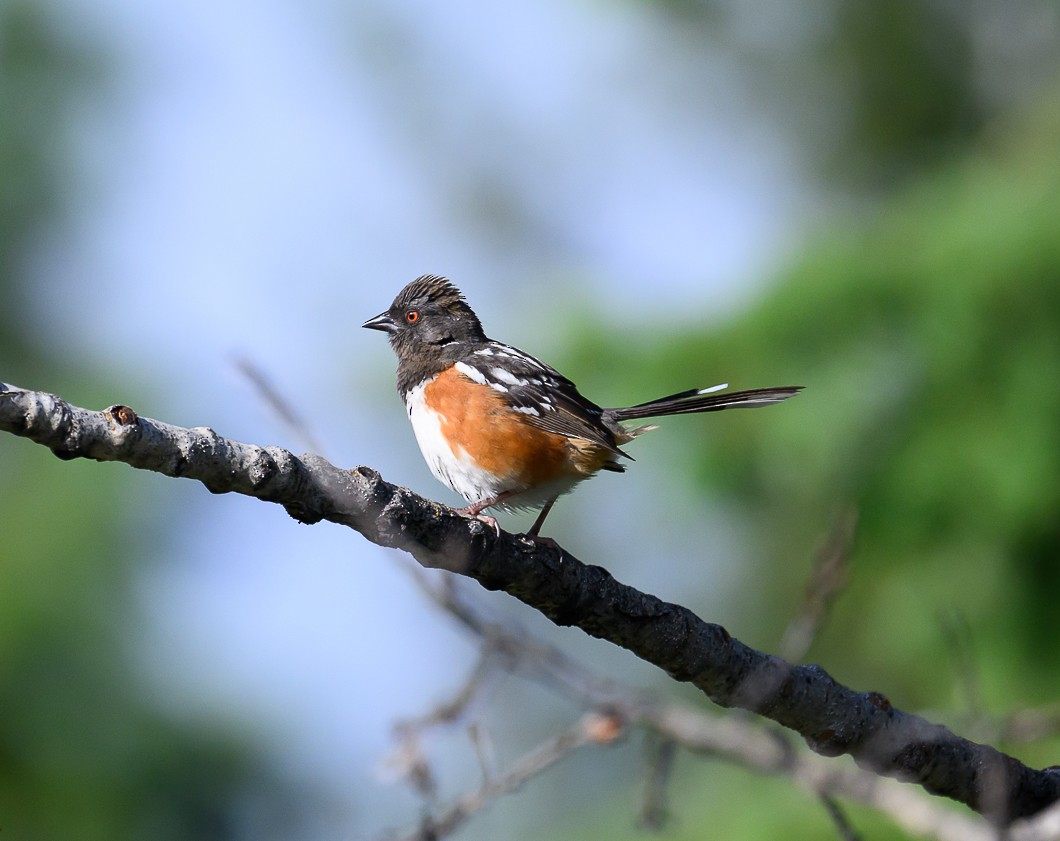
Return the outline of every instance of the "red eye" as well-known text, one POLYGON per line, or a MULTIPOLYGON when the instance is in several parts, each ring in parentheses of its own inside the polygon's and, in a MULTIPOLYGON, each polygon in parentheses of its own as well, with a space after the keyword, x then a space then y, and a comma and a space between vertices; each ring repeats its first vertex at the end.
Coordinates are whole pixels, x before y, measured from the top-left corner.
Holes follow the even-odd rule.
POLYGON ((406 312, 405 316, 408 323, 411 324, 415 324, 419 320, 420 316, 419 312, 415 310, 411 310, 406 312))

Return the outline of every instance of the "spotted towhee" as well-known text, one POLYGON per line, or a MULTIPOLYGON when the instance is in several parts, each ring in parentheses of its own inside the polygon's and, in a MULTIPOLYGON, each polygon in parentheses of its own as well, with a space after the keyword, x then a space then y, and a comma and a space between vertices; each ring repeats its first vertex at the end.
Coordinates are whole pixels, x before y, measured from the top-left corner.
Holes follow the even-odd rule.
POLYGON ((424 274, 402 289, 388 310, 367 321, 363 327, 385 331, 398 358, 397 388, 405 403, 421 451, 434 476, 471 502, 460 513, 485 520, 496 528, 496 520, 480 512, 495 505, 511 509, 543 507, 528 535, 536 536, 556 499, 600 470, 625 471, 619 457, 631 458, 620 447, 654 426, 625 427, 621 422, 644 418, 775 404, 796 394, 802 387, 777 387, 716 394, 728 385, 686 391, 630 407, 603 408, 584 397, 567 377, 523 351, 487 338, 477 317, 456 287, 443 277, 424 274))

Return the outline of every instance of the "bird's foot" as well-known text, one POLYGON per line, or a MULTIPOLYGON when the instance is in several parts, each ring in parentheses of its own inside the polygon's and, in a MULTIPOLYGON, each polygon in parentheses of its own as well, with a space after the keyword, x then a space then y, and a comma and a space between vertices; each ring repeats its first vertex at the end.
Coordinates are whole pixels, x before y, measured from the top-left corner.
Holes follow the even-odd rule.
POLYGON ((531 532, 528 532, 520 536, 520 540, 525 543, 535 546, 545 546, 558 551, 562 548, 553 538, 538 535, 531 532))
POLYGON ((497 520, 497 519, 490 515, 481 513, 473 516, 480 521, 493 529, 495 536, 499 538, 501 535, 501 529, 497 520))
POLYGON ((500 537, 501 531, 498 521, 493 516, 481 512, 489 505, 481 503, 476 503, 463 508, 455 509, 456 513, 469 519, 475 519, 490 527, 494 532, 496 537, 500 537))

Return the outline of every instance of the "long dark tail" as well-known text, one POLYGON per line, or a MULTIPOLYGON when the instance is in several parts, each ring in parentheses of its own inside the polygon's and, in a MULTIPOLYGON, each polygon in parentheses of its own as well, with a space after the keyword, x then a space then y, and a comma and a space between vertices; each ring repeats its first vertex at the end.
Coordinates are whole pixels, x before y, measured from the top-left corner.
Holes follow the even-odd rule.
POLYGON ((732 392, 717 392, 721 386, 710 389, 694 389, 643 403, 632 407, 605 409, 604 414, 617 421, 622 421, 671 415, 717 411, 738 407, 757 407, 775 404, 794 396, 801 390, 803 386, 763 388, 732 392))

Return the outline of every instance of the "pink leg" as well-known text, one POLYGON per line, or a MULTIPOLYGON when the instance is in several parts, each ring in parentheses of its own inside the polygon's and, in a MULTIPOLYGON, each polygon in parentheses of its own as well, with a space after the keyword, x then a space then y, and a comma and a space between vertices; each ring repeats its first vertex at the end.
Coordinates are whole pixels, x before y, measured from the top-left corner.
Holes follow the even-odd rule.
POLYGON ((460 509, 456 509, 456 512, 466 517, 478 519, 493 528, 498 537, 501 531, 497 520, 493 517, 487 514, 482 513, 484 509, 500 503, 517 493, 514 491, 506 491, 496 496, 480 501, 460 509))
POLYGON ((456 512, 468 517, 479 517, 482 511, 487 508, 498 504, 514 495, 516 491, 506 491, 494 497, 479 501, 460 509, 456 509, 456 512))
MULTIPOLYGON (((545 504, 530 530, 526 533, 528 537, 539 539, 538 536, 540 529, 546 518, 558 498, 558 495, 548 500, 545 504)), ((547 538, 539 538, 544 542, 549 542, 555 545, 554 542, 547 538)))

